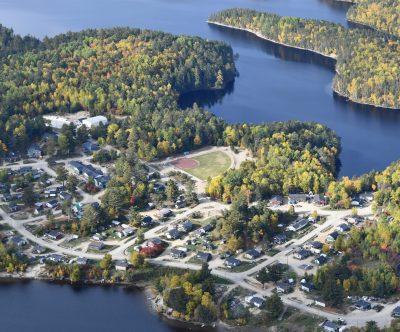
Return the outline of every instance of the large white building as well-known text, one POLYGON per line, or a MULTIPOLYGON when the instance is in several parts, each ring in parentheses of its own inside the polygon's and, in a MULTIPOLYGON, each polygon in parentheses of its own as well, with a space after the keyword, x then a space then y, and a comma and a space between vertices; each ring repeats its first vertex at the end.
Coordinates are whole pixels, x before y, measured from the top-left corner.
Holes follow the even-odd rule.
POLYGON ((97 126, 101 123, 104 125, 108 125, 108 121, 106 117, 102 116, 96 116, 94 117, 93 117, 82 120, 82 124, 86 126, 88 128, 96 127, 97 126))

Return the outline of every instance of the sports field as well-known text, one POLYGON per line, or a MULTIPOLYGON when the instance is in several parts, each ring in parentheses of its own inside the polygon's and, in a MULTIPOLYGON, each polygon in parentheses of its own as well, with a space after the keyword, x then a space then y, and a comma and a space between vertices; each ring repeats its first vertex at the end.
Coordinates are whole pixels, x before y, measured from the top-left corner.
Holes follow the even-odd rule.
POLYGON ((179 168, 196 177, 202 180, 206 180, 210 177, 214 177, 221 174, 229 168, 231 164, 231 159, 226 153, 219 151, 212 152, 191 158, 185 158, 179 159, 171 163, 176 167, 179 168))

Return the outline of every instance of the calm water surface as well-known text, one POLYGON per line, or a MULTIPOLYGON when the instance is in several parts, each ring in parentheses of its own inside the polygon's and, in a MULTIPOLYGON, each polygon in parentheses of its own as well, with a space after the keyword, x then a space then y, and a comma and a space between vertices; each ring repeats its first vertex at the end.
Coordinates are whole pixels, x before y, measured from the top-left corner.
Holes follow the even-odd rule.
MULTIPOLYGON (((209 103, 209 110, 231 122, 247 121, 255 123, 265 121, 296 119, 317 121, 327 125, 336 131, 342 139, 343 151, 341 156, 342 164, 341 175, 351 175, 358 174, 374 169, 381 169, 400 157, 398 148, 400 112, 368 110, 339 101, 333 97, 330 86, 334 75, 332 69, 323 65, 320 61, 311 61, 306 57, 295 57, 291 52, 247 36, 243 33, 237 33, 209 26, 205 22, 210 13, 229 7, 246 7, 273 12, 278 14, 323 19, 346 25, 345 15, 348 5, 330 0, 123 0, 71 0, 67 1, 55 0, 0 0, 0 22, 14 28, 16 32, 24 34, 30 33, 37 36, 53 35, 70 30, 76 31, 90 27, 130 26, 157 29, 177 34, 199 35, 206 38, 223 40, 231 44, 234 50, 239 56, 237 63, 240 76, 236 81, 231 92, 218 102, 209 103)), ((210 100, 199 100, 207 104, 210 100)))
MULTIPOLYGON (((335 130, 342 139, 343 151, 341 155, 343 175, 352 175, 375 169, 380 169, 399 158, 399 136, 400 112, 367 109, 346 103, 332 95, 330 87, 333 76, 333 64, 318 57, 306 55, 264 42, 243 33, 209 26, 205 22, 210 13, 229 7, 246 7, 273 12, 278 14, 323 19, 346 25, 345 14, 348 6, 329 0, 68 0, 0 0, 0 23, 13 28, 17 33, 34 35, 39 37, 50 36, 70 30, 77 31, 85 28, 123 26, 157 29, 177 34, 199 35, 205 38, 223 40, 231 44, 238 57, 237 65, 240 75, 225 96, 198 94, 184 97, 181 104, 196 101, 205 106, 211 111, 231 122, 258 122, 295 119, 320 122, 335 130)), ((33 282, 25 284, 0 285, 0 331, 14 332, 37 331, 83 331, 87 332, 118 331, 153 332, 180 331, 189 329, 169 325, 149 312, 143 293, 113 289, 92 288, 79 290, 68 287, 33 282)))

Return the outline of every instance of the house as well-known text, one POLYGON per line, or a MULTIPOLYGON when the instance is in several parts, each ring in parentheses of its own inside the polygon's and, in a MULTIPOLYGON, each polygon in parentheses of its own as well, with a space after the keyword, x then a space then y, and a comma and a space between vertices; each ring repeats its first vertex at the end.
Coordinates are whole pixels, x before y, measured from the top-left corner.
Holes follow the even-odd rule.
POLYGON ((100 241, 104 240, 104 238, 101 234, 97 233, 93 235, 92 238, 94 241, 100 241))
POLYGON ((88 264, 88 259, 84 257, 78 257, 76 261, 77 264, 83 266, 88 264))
POLYGON ((100 125, 101 124, 105 126, 108 124, 108 121, 106 117, 102 116, 96 116, 94 117, 87 118, 83 120, 82 121, 82 125, 84 125, 89 129, 93 128, 91 127, 96 127, 100 125))
POLYGON ((126 271, 128 269, 129 265, 126 260, 119 260, 115 262, 115 267, 117 271, 126 271))
POLYGON ((278 245, 285 243, 287 240, 287 236, 285 234, 281 233, 282 234, 277 234, 274 238, 274 243, 276 244, 280 244, 278 245))
POLYGON ((304 194, 304 193, 302 194, 289 194, 288 197, 288 204, 296 204, 302 202, 307 202, 309 199, 310 198, 308 194, 304 194))
POLYGON ((69 165, 72 170, 77 174, 82 174, 83 168, 84 170, 84 166, 81 162, 72 160, 73 161, 69 161, 69 165))
POLYGON ((99 145, 91 142, 90 141, 86 141, 88 142, 83 143, 82 147, 85 154, 91 154, 96 151, 100 149, 99 145))
POLYGON ((70 193, 63 191, 58 194, 58 195, 60 199, 65 201, 72 200, 72 195, 70 193))
POLYGON ((46 203, 46 207, 53 209, 58 207, 59 205, 59 204, 58 200, 52 200, 46 203))
POLYGON ((276 291, 279 293, 288 293, 292 291, 293 290, 292 285, 286 282, 280 282, 277 284, 276 291))
POLYGON ((400 316, 400 306, 396 306, 398 307, 394 308, 391 315, 393 316, 391 317, 399 318, 400 316))
POLYGON ((105 189, 109 181, 110 181, 110 177, 106 175, 99 175, 95 177, 94 178, 94 182, 97 188, 98 187, 100 189, 105 189))
POLYGON ((312 254, 313 253, 309 250, 303 249, 300 250, 294 253, 293 257, 296 259, 302 260, 307 258, 311 256, 312 254))
POLYGON ((255 259, 261 256, 261 252, 259 250, 253 249, 248 250, 245 254, 244 257, 251 260, 255 259))
POLYGON ((10 202, 13 198, 14 197, 10 194, 8 193, 4 193, 2 198, 3 202, 10 202))
POLYGON ((339 330, 339 325, 329 320, 325 320, 327 321, 323 322, 321 326, 324 331, 329 332, 338 332, 339 330))
POLYGON ((56 254, 52 254, 48 256, 47 255, 47 260, 51 262, 58 263, 63 263, 65 261, 65 257, 62 255, 56 254))
POLYGON ((168 230, 165 235, 166 235, 167 239, 171 240, 175 240, 181 237, 181 234, 179 230, 174 228, 169 230, 168 230))
POLYGON ((182 224, 181 223, 178 227, 178 230, 184 233, 188 233, 192 230, 193 226, 192 222, 189 220, 184 221, 182 224))
POLYGON ((14 245, 18 247, 22 247, 28 244, 28 241, 25 239, 19 236, 12 236, 8 241, 8 243, 14 245))
POLYGON ((318 265, 325 265, 323 264, 327 263, 327 256, 323 254, 322 254, 314 260, 314 263, 318 265))
POLYGON ((63 238, 63 234, 60 232, 55 230, 51 230, 49 231, 44 235, 48 238, 52 240, 59 240, 63 238))
POLYGON ((196 256, 197 259, 205 263, 206 263, 212 259, 212 255, 210 253, 202 252, 198 252, 196 256))
POLYGON ((116 220, 112 220, 111 224, 114 226, 119 226, 120 224, 120 222, 116 220))
POLYGON ((184 200, 178 199, 175 203, 175 208, 177 209, 181 209, 185 207, 186 207, 186 202, 184 200))
POLYGON ((309 223, 308 219, 302 219, 294 223, 288 227, 287 226, 287 230, 296 232, 306 227, 309 223))
POLYGON ((336 231, 333 232, 329 234, 328 235, 326 239, 327 242, 332 242, 336 241, 337 237, 338 239, 339 233, 336 231))
POLYGON ((309 293, 315 289, 315 287, 313 283, 309 282, 304 282, 306 283, 301 283, 300 288, 301 290, 306 292, 309 293))
POLYGON ((208 224, 198 229, 196 235, 198 236, 202 236, 212 231, 214 227, 212 224, 208 224))
POLYGON ((149 216, 145 216, 142 220, 141 225, 143 227, 151 227, 154 223, 153 218, 149 216))
POLYGON ((172 248, 170 252, 170 255, 174 258, 182 258, 186 257, 186 252, 177 248, 172 248))
POLYGON ((263 306, 265 302, 265 300, 264 299, 260 297, 254 296, 251 300, 250 304, 251 304, 256 307, 259 308, 263 306))
POLYGON ((58 192, 57 188, 53 188, 45 190, 44 194, 45 198, 56 197, 58 192))
POLYGON ((12 202, 7 205, 9 206, 7 206, 9 211, 11 212, 15 212, 19 211, 20 207, 19 209, 19 206, 15 203, 12 202))
POLYGON ((322 195, 316 194, 315 194, 313 198, 313 203, 317 205, 326 205, 326 200, 322 195))
POLYGON ((32 253, 37 254, 42 254, 46 252, 46 248, 39 245, 35 245, 32 250, 32 253))
POLYGON ((283 204, 283 197, 279 195, 275 195, 277 196, 272 197, 269 202, 271 206, 275 207, 279 206, 283 204))
POLYGON ((337 231, 341 233, 347 232, 350 231, 351 227, 347 224, 345 223, 341 223, 343 224, 338 225, 336 228, 337 231))
POLYGON ((171 210, 167 208, 164 208, 160 210, 159 213, 159 217, 162 219, 168 218, 172 213, 172 211, 171 210))
POLYGON ((324 245, 320 242, 318 241, 314 241, 310 243, 309 242, 309 247, 311 252, 315 254, 320 254, 322 250, 323 246, 324 245))
POLYGON ((36 144, 31 144, 27 151, 27 156, 30 158, 41 158, 43 153, 41 148, 36 144))
POLYGON ((155 192, 160 193, 165 191, 165 185, 162 183, 158 183, 160 182, 156 183, 153 186, 155 192))
POLYGON ((96 251, 100 251, 105 247, 104 243, 100 242, 91 242, 88 246, 88 250, 96 251))
POLYGON ((225 259, 224 264, 226 267, 231 268, 236 267, 241 265, 241 261, 233 257, 228 257, 230 258, 225 259))
POLYGON ((358 301, 354 303, 355 307, 360 310, 366 311, 371 309, 371 304, 368 302, 362 299, 358 300, 358 301))

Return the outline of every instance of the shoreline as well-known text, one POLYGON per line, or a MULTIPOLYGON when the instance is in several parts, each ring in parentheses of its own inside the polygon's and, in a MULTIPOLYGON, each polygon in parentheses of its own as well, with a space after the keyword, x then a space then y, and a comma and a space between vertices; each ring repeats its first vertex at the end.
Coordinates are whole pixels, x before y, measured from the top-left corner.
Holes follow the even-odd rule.
POLYGON ((59 285, 77 287, 122 287, 135 289, 143 293, 145 297, 145 302, 148 308, 151 313, 159 316, 166 321, 166 324, 171 325, 175 325, 181 327, 184 325, 187 327, 189 326, 197 328, 215 328, 222 327, 229 328, 219 320, 212 324, 207 324, 191 321, 186 321, 172 317, 167 311, 165 306, 160 306, 158 303, 160 295, 155 293, 154 290, 149 283, 145 281, 132 283, 122 282, 114 282, 114 283, 98 281, 91 281, 87 280, 76 283, 72 283, 69 279, 54 279, 41 276, 29 275, 29 273, 21 273, 17 274, 13 273, 2 272, 0 275, 0 284, 24 283, 35 282, 41 282, 59 285))
MULTIPOLYGON (((329 55, 325 54, 321 52, 309 49, 291 45, 280 42, 266 37, 259 32, 249 29, 237 27, 213 21, 207 20, 206 23, 213 25, 236 30, 247 32, 252 34, 259 38, 272 43, 282 46, 294 49, 313 53, 324 57, 333 60, 337 61, 337 56, 329 55)), ((347 95, 336 90, 332 83, 331 87, 332 91, 349 102, 351 102, 363 106, 376 108, 380 109, 395 110, 400 110, 400 107, 393 107, 376 104, 372 104, 367 102, 362 102, 358 100, 353 99, 347 95)), ((336 70, 334 71, 338 74, 341 74, 336 70)))

